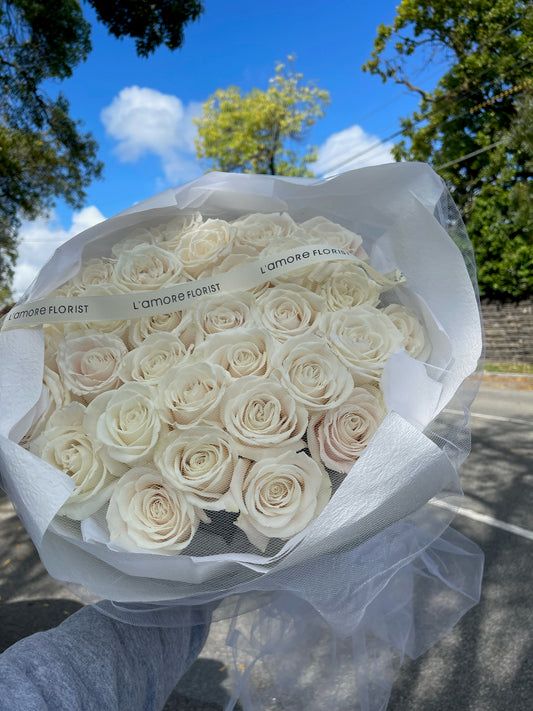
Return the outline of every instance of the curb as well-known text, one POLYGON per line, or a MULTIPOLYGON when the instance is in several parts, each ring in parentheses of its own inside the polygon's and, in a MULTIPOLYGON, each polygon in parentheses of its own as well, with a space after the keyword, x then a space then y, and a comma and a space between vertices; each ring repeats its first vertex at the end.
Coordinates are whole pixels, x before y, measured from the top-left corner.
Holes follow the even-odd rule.
POLYGON ((533 375, 529 374, 499 373, 497 372, 484 372, 482 378, 482 382, 487 384, 514 389, 527 390, 533 390, 533 375))

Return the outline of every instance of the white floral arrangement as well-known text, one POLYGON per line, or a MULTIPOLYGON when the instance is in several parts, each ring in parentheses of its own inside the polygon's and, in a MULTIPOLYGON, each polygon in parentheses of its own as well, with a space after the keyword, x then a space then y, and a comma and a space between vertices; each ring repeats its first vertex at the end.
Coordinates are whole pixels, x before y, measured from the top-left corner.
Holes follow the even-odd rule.
POLYGON ((58 250, 25 297, 4 319, 0 343, 4 368, 0 374, 2 481, 31 535, 48 570, 59 579, 83 585, 96 596, 125 601, 193 600, 204 593, 219 598, 251 586, 257 591, 267 577, 336 550, 350 550, 448 489, 457 490, 456 465, 425 432, 475 368, 481 351, 481 332, 475 292, 461 253, 433 213, 446 193, 440 180, 425 166, 397 165, 349 173, 330 180, 310 182, 260 176, 213 174, 140 204, 78 236, 58 250))

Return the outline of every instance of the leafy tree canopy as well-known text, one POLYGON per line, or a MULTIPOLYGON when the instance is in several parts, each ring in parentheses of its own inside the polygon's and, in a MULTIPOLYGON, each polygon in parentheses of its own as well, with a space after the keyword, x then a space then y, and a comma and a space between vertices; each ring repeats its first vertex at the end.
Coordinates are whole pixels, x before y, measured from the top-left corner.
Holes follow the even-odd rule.
POLYGON ((304 83, 302 74, 293 70, 293 57, 288 57, 289 65, 278 63, 266 91, 255 88, 242 95, 240 88, 235 86, 217 90, 203 105, 203 115, 196 120, 198 135, 196 146, 197 158, 210 160, 213 169, 228 172, 247 172, 309 177, 313 175, 307 166, 317 159, 316 147, 308 148, 303 156, 289 147, 303 140, 308 131, 325 112, 325 108, 330 100, 328 91, 317 88, 312 82, 304 83))
POLYGON ((420 95, 419 109, 401 121, 403 138, 394 148, 396 160, 418 160, 431 163, 446 181, 462 213, 475 248, 481 295, 496 299, 523 298, 533 294, 533 136, 532 132, 533 104, 533 7, 529 0, 445 0, 401 0, 393 24, 379 26, 373 52, 363 69, 381 77, 383 81, 393 81, 420 95), (436 58, 447 66, 432 92, 417 86, 413 66, 431 67, 436 58))
MULTIPOLYGON (((9 297, 14 264, 17 256, 17 234, 22 219, 32 219, 50 209, 59 197, 76 209, 81 208, 86 195, 85 190, 93 179, 100 177, 103 167, 97 156, 97 146, 92 136, 82 131, 80 122, 70 117, 68 100, 60 93, 52 99, 41 87, 46 80, 61 80, 71 76, 76 65, 85 60, 91 49, 89 22, 84 18, 79 0, 0 0, 0 302, 9 297)), ((135 39, 137 51, 140 56, 147 56, 162 44, 174 50, 183 43, 183 28, 189 21, 197 19, 203 9, 200 0, 165 0, 155 3, 148 0, 86 0, 96 11, 98 17, 116 37, 131 37, 135 39)))

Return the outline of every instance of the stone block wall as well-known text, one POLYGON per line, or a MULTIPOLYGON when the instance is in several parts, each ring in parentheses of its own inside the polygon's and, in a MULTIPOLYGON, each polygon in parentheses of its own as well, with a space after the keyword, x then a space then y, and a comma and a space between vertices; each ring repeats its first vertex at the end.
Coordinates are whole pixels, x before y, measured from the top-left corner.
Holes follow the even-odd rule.
POLYGON ((508 362, 533 363, 533 299, 514 303, 504 303, 485 301, 481 304, 484 323, 486 342, 486 362, 508 362))

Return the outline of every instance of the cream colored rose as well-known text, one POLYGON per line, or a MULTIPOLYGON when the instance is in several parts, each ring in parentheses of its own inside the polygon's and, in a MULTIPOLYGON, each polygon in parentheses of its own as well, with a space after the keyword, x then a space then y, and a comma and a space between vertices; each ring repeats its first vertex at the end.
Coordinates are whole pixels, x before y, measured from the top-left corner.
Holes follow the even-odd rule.
POLYGON ((324 340, 314 335, 305 335, 288 340, 277 349, 273 358, 275 373, 279 375, 281 382, 298 402, 305 406, 309 412, 320 411, 335 407, 348 398, 353 389, 353 379, 348 368, 341 363, 324 340))
POLYGON ((68 388, 75 394, 89 400, 101 393, 118 387, 121 381, 118 376, 118 367, 122 359, 127 354, 127 348, 124 343, 119 337, 104 333, 90 332, 84 333, 76 332, 65 337, 58 347, 56 359, 59 374, 68 388))
POLYGON ((375 388, 356 387, 349 398, 336 409, 312 415, 309 422, 307 437, 309 451, 315 460, 321 460, 326 467, 338 472, 347 473, 365 449, 386 415, 386 409, 380 392, 375 388))
POLYGON ((162 438, 156 450, 154 460, 164 477, 180 490, 186 493, 190 501, 195 505, 208 510, 236 509, 228 493, 232 477, 237 461, 237 454, 234 450, 233 442, 224 430, 214 425, 203 426, 199 425, 184 431, 172 431, 162 438))
POLYGON ((211 335, 194 351, 194 357, 212 362, 222 366, 234 379, 250 375, 264 376, 269 374, 271 370, 271 358, 275 347, 273 339, 267 332, 257 328, 237 328, 226 332, 222 332, 211 335))
POLYGON ((186 347, 175 335, 168 333, 154 333, 143 341, 141 345, 127 353, 119 365, 118 374, 122 382, 143 382, 155 386, 163 375, 172 367, 184 362, 187 357, 186 347))
POLYGON ((200 273, 205 271, 207 267, 212 267, 220 262, 231 251, 233 239, 233 230, 230 224, 223 220, 217 219, 207 219, 204 223, 191 229, 183 234, 176 252, 185 270, 192 278, 196 279, 200 273))
POLYGON ((129 326, 127 340, 131 347, 135 347, 140 346, 145 339, 151 334, 165 332, 171 333, 180 325, 184 312, 178 311, 173 313, 168 314, 148 316, 132 320, 129 326))
POLYGON ((392 354, 402 348, 403 339, 401 334, 391 321, 382 311, 367 305, 361 305, 348 309, 324 314, 321 327, 332 349, 342 363, 349 368, 357 384, 379 380, 385 364, 392 354))
POLYGON ((323 298, 298 285, 287 284, 273 287, 265 292, 258 300, 259 317, 262 325, 273 335, 275 339, 282 342, 291 337, 300 335, 315 330, 318 326, 321 314, 326 311, 326 305, 323 298))
POLYGON ((390 319, 403 336, 403 346, 408 355, 419 360, 426 361, 431 352, 431 343, 424 327, 419 320, 417 314, 412 310, 405 306, 398 304, 391 304, 382 310, 390 319))
POLYGON ((368 256, 362 245, 362 237, 339 224, 333 222, 322 216, 318 216, 310 219, 301 224, 301 228, 305 230, 311 237, 322 243, 326 243, 349 251, 360 259, 367 260, 368 256))
POLYGON ((73 403, 53 413, 50 418, 45 430, 31 445, 31 451, 44 460, 70 477, 74 481, 75 487, 70 497, 60 510, 59 514, 78 520, 86 518, 94 513, 106 503, 111 495, 112 488, 116 480, 110 473, 101 456, 100 448, 84 430, 83 421, 85 408, 79 403, 73 403))
POLYGON ((298 229, 297 225, 288 213, 272 213, 268 214, 254 213, 234 220, 232 224, 235 234, 235 247, 242 250, 249 255, 256 256, 274 240, 286 237, 298 229))
POLYGON ((183 280, 182 273, 182 266, 179 260, 173 253, 154 245, 140 244, 120 254, 115 269, 115 283, 126 292, 153 290, 179 283, 183 280))
POLYGON ((241 513, 234 523, 244 531, 251 543, 264 553, 271 538, 286 540, 301 532, 318 516, 330 499, 331 493, 331 484, 323 467, 304 453, 287 451, 273 457, 267 456, 254 463, 246 459, 239 459, 230 488, 241 513))
POLYGON ((117 482, 111 498, 106 516, 111 542, 129 551, 140 552, 148 550, 154 553, 173 554, 179 553, 189 545, 201 520, 209 521, 206 516, 191 503, 185 494, 177 489, 156 470, 149 467, 137 467, 132 469, 117 482))
POLYGON ((158 408, 164 421, 174 427, 188 427, 203 421, 218 422, 218 409, 230 378, 227 372, 220 366, 205 362, 193 362, 171 368, 160 380, 157 391, 158 408))
POLYGON ((144 464, 151 459, 153 451, 158 441, 162 425, 157 409, 152 388, 146 384, 136 383, 127 383, 115 391, 103 393, 95 398, 87 407, 84 419, 84 427, 92 439, 103 445, 104 455, 115 461, 131 465, 139 465, 144 464))
POLYGON ((228 388, 221 406, 221 421, 224 428, 236 442, 236 452, 254 460, 261 450, 268 450, 271 454, 289 446, 300 448, 304 446, 301 439, 307 426, 308 416, 305 407, 297 402, 284 386, 274 380, 257 376, 247 376, 233 381, 228 388))

